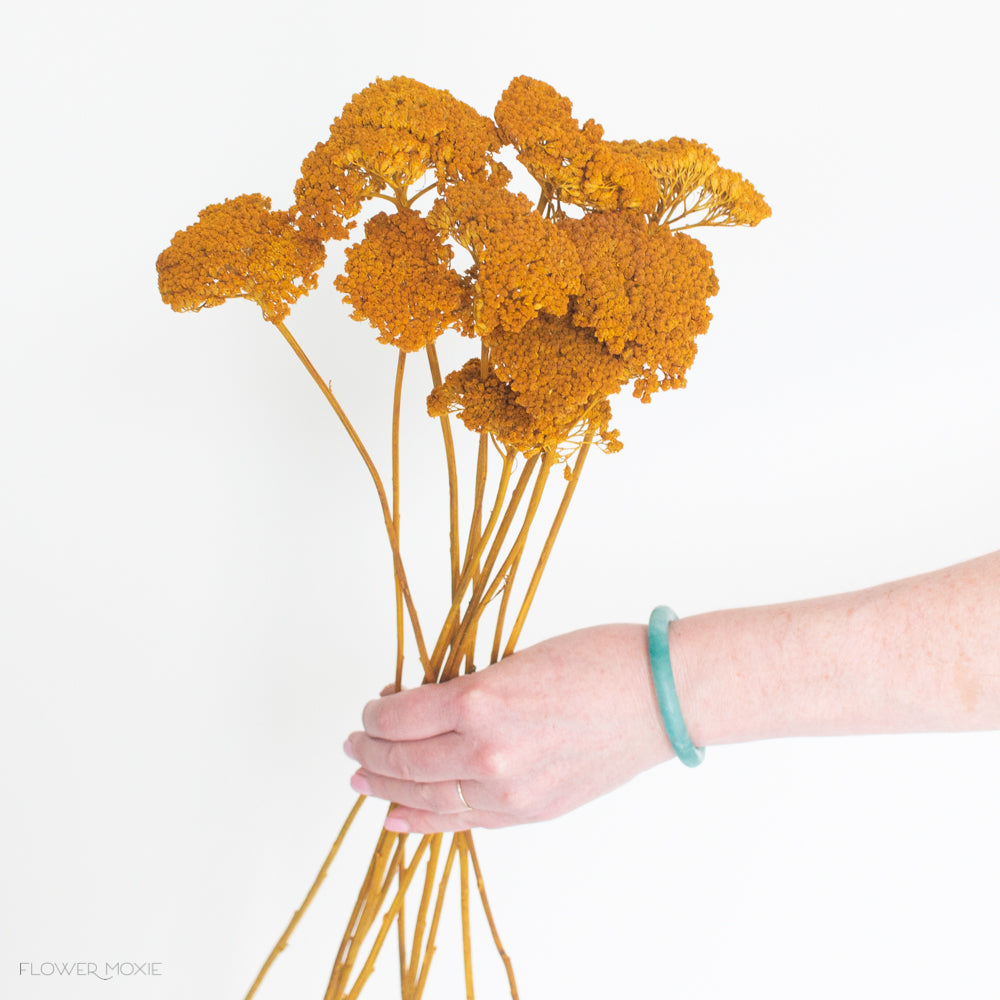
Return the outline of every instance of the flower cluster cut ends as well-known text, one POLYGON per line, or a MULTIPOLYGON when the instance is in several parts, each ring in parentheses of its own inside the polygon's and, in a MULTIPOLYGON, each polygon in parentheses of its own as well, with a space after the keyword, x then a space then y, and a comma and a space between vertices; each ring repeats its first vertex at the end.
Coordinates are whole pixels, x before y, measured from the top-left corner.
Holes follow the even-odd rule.
POLYGON ((561 316, 567 311, 570 296, 579 293, 579 263, 575 246, 567 236, 537 213, 527 197, 496 186, 462 183, 449 188, 444 197, 437 201, 427 217, 430 224, 448 234, 472 256, 474 264, 470 272, 475 281, 474 311, 475 333, 485 338, 498 327, 519 331, 541 311, 561 316))
POLYGON ((517 158, 539 184, 546 200, 557 205, 570 204, 589 210, 603 211, 629 209, 645 213, 653 212, 660 196, 658 186, 646 163, 630 151, 603 139, 603 128, 590 119, 581 127, 572 114, 572 103, 549 85, 526 76, 514 78, 495 107, 495 117, 502 139, 517 150, 517 158))
POLYGON ((511 174, 494 156, 502 146, 494 123, 449 93, 399 75, 387 80, 380 79, 355 95, 330 127, 330 137, 306 156, 295 190, 296 221, 305 232, 323 239, 345 239, 352 224, 345 222, 357 214, 364 200, 378 196, 395 202, 398 208, 407 207, 419 193, 408 190, 430 171, 435 173, 433 186, 441 193, 447 184, 464 180, 505 185, 511 174))
POLYGON ((446 328, 461 328, 470 314, 471 304, 468 282, 450 267, 454 251, 444 243, 442 234, 416 212, 405 209, 393 214, 379 213, 366 223, 364 240, 346 250, 345 272, 334 280, 335 287, 345 294, 343 300, 353 308, 352 319, 368 321, 379 333, 379 342, 396 346, 407 352, 417 351, 434 341, 446 328))
POLYGON ((258 303, 267 321, 280 320, 288 314, 290 305, 318 284, 317 273, 326 259, 323 244, 302 234, 293 224, 288 211, 271 211, 271 200, 259 194, 245 194, 218 204, 209 205, 199 213, 197 222, 177 233, 157 261, 159 288, 163 301, 176 311, 194 311, 218 305, 230 298, 245 298, 258 303))
POLYGON ((718 156, 707 146, 698 142, 675 137, 668 140, 641 141, 629 140, 612 144, 624 153, 629 153, 644 163, 656 181, 659 191, 659 198, 656 208, 650 215, 652 221, 677 228, 688 228, 698 225, 740 225, 755 226, 771 215, 771 210, 761 195, 741 175, 719 166, 718 156))

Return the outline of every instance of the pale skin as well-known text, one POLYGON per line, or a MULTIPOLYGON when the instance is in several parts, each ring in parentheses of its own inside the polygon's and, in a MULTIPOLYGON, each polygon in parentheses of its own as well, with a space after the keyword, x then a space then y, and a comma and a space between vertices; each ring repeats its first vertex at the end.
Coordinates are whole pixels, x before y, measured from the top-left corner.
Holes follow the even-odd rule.
MULTIPOLYGON (((785 737, 1000 729, 1000 551, 955 566, 857 592, 792 603, 708 613, 674 621, 670 628, 670 649, 679 700, 693 743, 703 746, 785 737)), ((350 735, 344 750, 361 765, 350 781, 355 790, 396 803, 385 822, 388 829, 421 833, 518 824, 554 818, 619 786, 641 772, 674 756, 661 721, 651 678, 645 624, 615 624, 583 629, 539 643, 474 674, 385 696, 364 706, 363 730, 350 735), (457 779, 469 808, 459 798, 457 779)))

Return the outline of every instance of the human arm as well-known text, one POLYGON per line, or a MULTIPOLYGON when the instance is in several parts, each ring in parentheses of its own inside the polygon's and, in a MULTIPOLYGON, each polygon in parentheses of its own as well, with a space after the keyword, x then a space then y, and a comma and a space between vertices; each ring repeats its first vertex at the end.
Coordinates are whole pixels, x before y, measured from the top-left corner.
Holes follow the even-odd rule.
MULTIPOLYGON (((700 746, 791 736, 1000 729, 1000 556, 999 552, 952 567, 861 591, 793 603, 715 612, 680 619, 670 626, 670 648, 678 697, 692 740, 700 746)), ((483 670, 439 686, 428 685, 370 702, 363 713, 364 732, 352 733, 345 748, 361 765, 352 782, 357 789, 398 803, 388 823, 421 832, 513 824, 555 817, 609 790, 673 755, 660 719, 650 671, 644 625, 608 625, 582 630, 542 642, 483 670), (456 779, 472 809, 466 810, 457 794, 456 779)))

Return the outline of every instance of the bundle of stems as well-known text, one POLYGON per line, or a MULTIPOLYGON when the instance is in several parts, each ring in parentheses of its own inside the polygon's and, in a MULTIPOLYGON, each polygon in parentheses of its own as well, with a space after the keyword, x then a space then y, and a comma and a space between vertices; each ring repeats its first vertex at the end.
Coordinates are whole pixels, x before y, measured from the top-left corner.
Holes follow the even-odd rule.
MULTIPOLYGON (((659 391, 681 386, 711 317, 706 301, 719 290, 710 252, 686 231, 698 226, 755 225, 771 214, 763 198, 741 175, 722 167, 709 147, 689 139, 608 141, 592 119, 580 126, 569 100, 543 82, 521 75, 510 82, 489 119, 446 92, 404 77, 376 81, 352 99, 302 165, 292 208, 272 212, 270 198, 247 193, 205 208, 195 224, 177 233, 157 262, 161 296, 175 311, 196 311, 237 297, 251 300, 280 332, 324 395, 358 452, 374 484, 392 556, 396 635, 395 690, 401 689, 408 622, 425 683, 445 683, 476 669, 477 643, 494 663, 514 651, 592 445, 611 453, 621 449, 608 400, 626 386, 644 403, 659 391), (366 320, 398 354, 393 392, 389 487, 337 398, 284 322, 293 302, 316 287, 329 240, 347 239, 363 206, 376 200, 390 208, 366 219, 363 239, 346 250, 344 271, 333 281, 358 320, 366 320), (425 352, 432 386, 426 411, 440 423, 448 482, 450 602, 435 638, 426 639, 407 577, 400 540, 400 418, 407 357, 425 352), (462 524, 453 417, 478 436, 470 517, 462 524), (555 466, 562 466, 563 492, 529 576, 521 566, 555 466), (442 378, 435 341, 448 329, 479 342, 479 354, 442 378), (509 147, 540 190, 536 201, 507 188, 514 176, 499 155, 509 147), (457 249, 472 261, 464 271, 452 266, 457 249), (433 194, 436 200, 423 215, 414 203, 433 194)), ((515 999, 514 975, 496 930, 471 834, 422 836, 417 843, 383 828, 334 962, 324 1000, 359 997, 395 924, 402 1000, 422 997, 457 857, 466 996, 474 997, 470 915, 472 878, 515 999)), ((251 987, 250 999, 316 894, 361 805, 353 807, 313 885, 251 987)))
MULTIPOLYGON (((283 320, 272 320, 331 405, 371 476, 380 504, 393 561, 396 608, 396 659, 395 690, 401 690, 407 616, 417 648, 425 683, 441 683, 475 669, 475 648, 482 616, 490 604, 497 602, 490 644, 490 664, 514 650, 592 444, 592 433, 587 433, 579 445, 559 503, 512 624, 507 627, 508 610, 516 579, 556 456, 548 451, 524 458, 519 472, 516 452, 499 450, 485 432, 479 435, 472 513, 463 548, 460 526, 458 468, 449 415, 440 416, 448 479, 451 603, 432 649, 427 645, 408 581, 400 544, 399 432, 403 382, 407 353, 399 351, 393 395, 391 481, 389 491, 368 450, 327 382, 323 379, 283 320), (487 497, 491 454, 500 464, 492 497, 487 497)), ((441 867, 444 834, 423 835, 407 856, 408 835, 382 830, 337 953, 323 1000, 352 1000, 359 996, 395 923, 397 927, 401 1000, 421 999, 437 944, 437 932, 456 857, 458 861, 463 955, 467 998, 474 997, 470 915, 472 878, 514 998, 518 996, 512 965, 499 937, 471 832, 453 833, 441 867), (408 934, 405 902, 411 890, 418 900, 412 929, 408 934)), ((251 999, 312 901, 365 798, 360 796, 346 819, 310 890, 262 967, 245 1000, 251 999)), ((440 369, 434 344, 427 346, 427 355, 433 384, 440 385, 440 369)))

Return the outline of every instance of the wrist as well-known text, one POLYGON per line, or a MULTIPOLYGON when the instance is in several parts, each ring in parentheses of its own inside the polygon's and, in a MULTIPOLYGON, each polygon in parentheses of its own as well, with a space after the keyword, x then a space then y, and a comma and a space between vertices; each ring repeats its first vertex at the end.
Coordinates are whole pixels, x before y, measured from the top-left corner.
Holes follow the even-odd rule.
POLYGON ((886 669, 885 655, 880 646, 885 629, 884 608, 866 592, 799 602, 714 612, 675 621, 671 629, 671 645, 678 695, 693 740, 703 746, 796 736, 825 736, 919 730, 927 727, 914 715, 912 701, 915 688, 902 669, 886 669))
POLYGON ((761 609, 713 612, 679 619, 671 624, 670 650, 678 699, 692 742, 701 747, 750 741, 788 735, 794 708, 790 703, 796 696, 794 690, 781 679, 782 639, 761 609))
POLYGON ((617 663, 620 678, 627 678, 626 686, 631 704, 630 712, 634 734, 631 741, 642 753, 641 770, 670 759, 675 755, 661 717, 649 658, 648 629, 646 625, 630 624, 606 627, 604 634, 608 640, 607 653, 609 660, 617 663))
POLYGON ((996 728, 1000 719, 1000 664, 995 635, 995 611, 1000 552, 935 572, 863 590, 790 603, 713 612, 680 619, 670 626, 670 652, 679 704, 693 743, 702 746, 793 736, 821 736, 943 731, 996 728))

